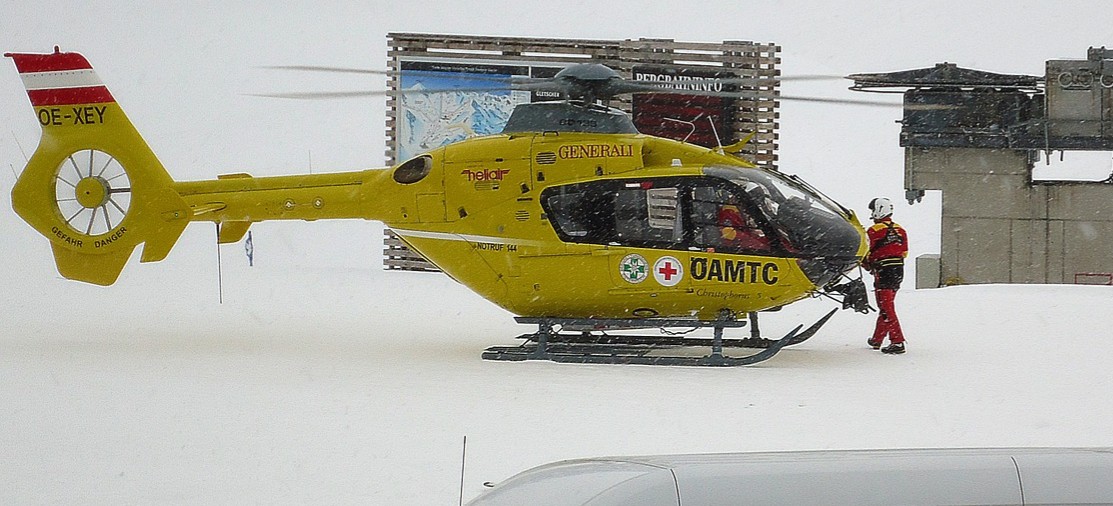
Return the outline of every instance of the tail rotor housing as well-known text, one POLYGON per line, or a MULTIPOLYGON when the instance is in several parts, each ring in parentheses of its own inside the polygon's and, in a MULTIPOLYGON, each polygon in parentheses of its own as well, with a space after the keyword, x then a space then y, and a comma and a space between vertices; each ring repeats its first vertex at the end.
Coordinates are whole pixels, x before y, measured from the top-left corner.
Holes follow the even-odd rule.
POLYGON ((12 207, 30 225, 50 240, 59 272, 67 278, 103 285, 114 283, 136 246, 144 244, 141 261, 156 261, 165 258, 188 222, 188 206, 172 188, 172 180, 83 55, 56 50, 51 54, 7 53, 14 60, 42 129, 41 142, 12 190, 12 207))

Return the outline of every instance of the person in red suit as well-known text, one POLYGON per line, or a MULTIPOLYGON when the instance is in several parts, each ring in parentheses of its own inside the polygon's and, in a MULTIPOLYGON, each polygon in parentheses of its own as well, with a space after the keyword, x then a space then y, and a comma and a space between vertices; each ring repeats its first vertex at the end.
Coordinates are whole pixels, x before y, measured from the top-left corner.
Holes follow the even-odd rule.
POLYGON ((731 249, 763 251, 769 249, 770 244, 768 239, 753 219, 745 215, 737 203, 731 202, 721 206, 718 213, 717 220, 724 245, 731 249))
POLYGON ((874 276, 874 284, 879 313, 873 335, 867 342, 874 349, 878 349, 887 354, 901 354, 905 352, 905 338, 895 310, 895 298, 904 277, 904 263, 908 250, 908 239, 906 231, 899 225, 892 221, 893 203, 887 198, 875 198, 868 204, 874 224, 866 231, 870 249, 863 266, 874 276), (880 348, 887 336, 890 342, 889 346, 880 348))

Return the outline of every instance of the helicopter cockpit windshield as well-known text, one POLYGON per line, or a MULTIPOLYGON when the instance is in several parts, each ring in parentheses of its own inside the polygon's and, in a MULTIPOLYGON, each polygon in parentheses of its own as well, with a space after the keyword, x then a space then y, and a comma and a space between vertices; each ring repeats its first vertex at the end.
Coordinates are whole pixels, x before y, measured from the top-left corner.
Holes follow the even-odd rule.
POLYGON ((855 227, 848 222, 849 212, 830 199, 811 188, 798 179, 759 169, 723 166, 705 168, 704 173, 709 176, 725 179, 743 191, 753 206, 760 211, 796 256, 852 259, 856 257, 861 238, 855 227))

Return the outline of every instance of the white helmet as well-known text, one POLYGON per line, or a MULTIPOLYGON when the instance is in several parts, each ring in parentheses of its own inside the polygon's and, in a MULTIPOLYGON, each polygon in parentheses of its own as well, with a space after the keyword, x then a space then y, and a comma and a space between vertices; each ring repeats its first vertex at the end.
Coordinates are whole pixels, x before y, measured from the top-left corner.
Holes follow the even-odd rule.
POLYGON ((876 220, 880 220, 890 216, 893 214, 893 204, 889 199, 881 197, 871 200, 868 207, 871 211, 871 219, 876 220))

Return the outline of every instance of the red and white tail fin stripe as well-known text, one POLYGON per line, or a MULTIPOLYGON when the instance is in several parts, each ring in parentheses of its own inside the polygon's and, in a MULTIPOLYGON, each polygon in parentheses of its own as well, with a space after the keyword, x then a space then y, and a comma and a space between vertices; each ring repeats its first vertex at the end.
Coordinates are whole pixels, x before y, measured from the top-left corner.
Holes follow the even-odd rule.
POLYGON ((55 52, 50 54, 7 53, 4 56, 12 57, 34 107, 115 102, 107 88, 99 78, 86 58, 78 53, 63 53, 55 46, 55 52))

